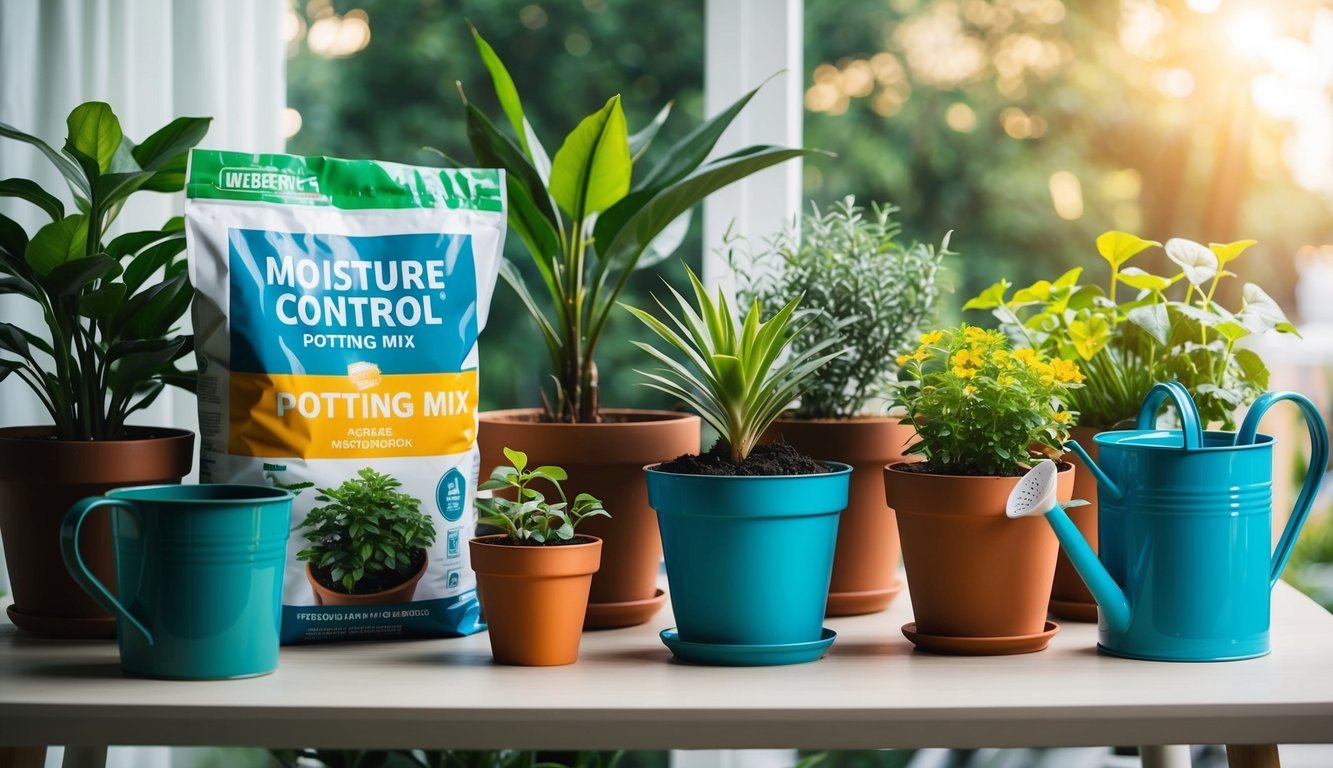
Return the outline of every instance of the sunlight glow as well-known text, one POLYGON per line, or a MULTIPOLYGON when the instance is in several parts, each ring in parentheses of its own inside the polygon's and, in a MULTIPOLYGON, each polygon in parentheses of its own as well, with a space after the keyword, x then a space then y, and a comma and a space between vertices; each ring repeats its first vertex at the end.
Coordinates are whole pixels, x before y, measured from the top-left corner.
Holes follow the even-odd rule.
POLYGON ((1245 58, 1258 58, 1263 54, 1266 48, 1275 39, 1275 26, 1273 18, 1268 12, 1255 8, 1247 8, 1237 13, 1232 19, 1229 26, 1232 47, 1236 53, 1245 58))
POLYGON ((1084 211, 1084 205, 1081 185, 1077 177, 1069 171, 1062 170, 1052 174, 1049 180, 1049 187, 1055 212, 1063 219, 1072 221, 1080 218, 1084 211))

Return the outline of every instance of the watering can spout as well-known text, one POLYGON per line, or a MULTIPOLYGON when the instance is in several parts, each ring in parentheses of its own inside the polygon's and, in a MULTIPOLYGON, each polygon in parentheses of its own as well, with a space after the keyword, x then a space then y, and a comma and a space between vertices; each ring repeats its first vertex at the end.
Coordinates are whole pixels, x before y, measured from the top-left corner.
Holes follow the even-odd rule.
MULTIPOLYGON (((1110 575, 1087 542, 1056 499, 1056 465, 1048 460, 1035 466, 1011 492, 1006 508, 1007 517, 1016 518, 1043 515, 1078 573, 1088 587, 1099 607, 1103 618, 1114 632, 1124 632, 1129 628, 1131 615, 1129 602, 1124 592, 1110 575)), ((1090 467, 1095 467, 1090 458, 1078 450, 1090 467)), ((1100 480, 1109 484, 1098 470, 1094 470, 1100 480)))
POLYGON ((1065 445, 1066 449, 1071 451, 1079 457, 1085 466, 1095 477, 1099 485, 1098 496, 1107 496, 1118 500, 1123 498, 1123 492, 1120 488, 1097 464, 1084 448, 1075 441, 1071 441, 1065 445))

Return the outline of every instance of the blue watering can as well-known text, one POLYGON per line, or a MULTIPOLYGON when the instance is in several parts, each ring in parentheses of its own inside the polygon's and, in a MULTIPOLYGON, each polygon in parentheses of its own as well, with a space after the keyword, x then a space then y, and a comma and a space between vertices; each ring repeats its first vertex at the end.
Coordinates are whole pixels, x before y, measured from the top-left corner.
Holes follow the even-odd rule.
POLYGON ((1203 431, 1195 403, 1182 385, 1174 382, 1154 386, 1140 410, 1136 429, 1097 433, 1100 467, 1077 443, 1068 443, 1098 479, 1100 557, 1091 548, 1054 498, 1055 465, 1047 461, 1036 467, 1012 493, 1007 511, 1010 517, 1043 514, 1099 605, 1099 649, 1112 655, 1162 661, 1223 661, 1256 657, 1269 653, 1270 597, 1314 501, 1329 459, 1329 434, 1317 409, 1306 397, 1290 392, 1265 393, 1251 406, 1238 432, 1203 431), (1258 422, 1272 405, 1287 399, 1299 405, 1310 431, 1312 450, 1307 478, 1275 551, 1271 546, 1273 436, 1257 433, 1258 422), (1156 412, 1169 398, 1174 404, 1182 430, 1155 429, 1156 412))

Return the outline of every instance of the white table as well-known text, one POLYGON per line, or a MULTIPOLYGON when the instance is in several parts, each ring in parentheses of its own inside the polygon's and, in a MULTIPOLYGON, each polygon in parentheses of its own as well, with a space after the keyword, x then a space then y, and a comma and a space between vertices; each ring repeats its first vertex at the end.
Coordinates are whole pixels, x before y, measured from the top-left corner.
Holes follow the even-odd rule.
POLYGON ((1020 656, 963 658, 916 654, 898 629, 911 615, 906 594, 885 614, 828 620, 840 636, 826 659, 808 665, 766 668, 709 668, 674 663, 656 633, 671 622, 665 613, 646 627, 586 634, 580 663, 565 668, 508 668, 492 665, 485 634, 463 639, 286 647, 275 675, 250 680, 190 683, 130 679, 121 675, 114 643, 35 640, 0 621, 0 764, 38 757, 43 745, 242 745, 271 747, 521 749, 883 748, 1213 743, 1256 744, 1333 742, 1333 616, 1282 583, 1273 599, 1274 653, 1262 659, 1218 664, 1176 664, 1129 661, 1096 654, 1094 626, 1066 623, 1045 652, 1020 656))

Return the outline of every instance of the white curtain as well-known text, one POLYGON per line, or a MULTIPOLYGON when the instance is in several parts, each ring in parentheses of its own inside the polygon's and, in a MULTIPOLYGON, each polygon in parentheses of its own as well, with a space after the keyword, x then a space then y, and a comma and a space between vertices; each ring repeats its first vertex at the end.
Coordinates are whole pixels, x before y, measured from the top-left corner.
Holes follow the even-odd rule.
MULTIPOLYGON (((118 115, 126 136, 139 141, 177 116, 213 116, 213 126, 201 146, 252 152, 281 152, 284 143, 281 122, 286 99, 286 44, 282 27, 289 3, 280 0, 5 0, 0 3, 0 121, 41 137, 58 149, 64 143, 66 115, 85 100, 106 100, 118 115)), ((0 178, 29 177, 71 203, 61 178, 34 147, 0 139, 0 178)), ((143 193, 127 205, 112 234, 157 226, 182 211, 183 196, 143 193)), ((50 421, 34 397, 16 379, 0 384, 0 425, 41 424, 50 421)), ((194 397, 174 391, 165 393, 151 409, 139 415, 135 422, 196 429, 194 397)), ((109 765, 167 767, 171 762, 166 750, 112 749, 109 765)), ((19 222, 31 236, 45 216, 25 202, 0 197, 0 212, 19 222)), ((41 316, 12 296, 0 300, 0 320, 32 326, 41 316)), ((8 587, 0 554, 0 591, 8 587)), ((61 750, 52 750, 47 764, 58 764, 61 750)))

